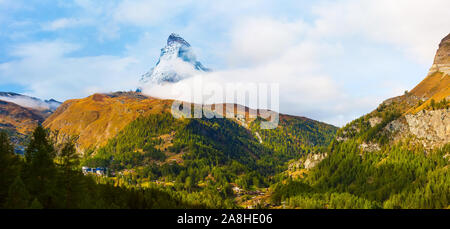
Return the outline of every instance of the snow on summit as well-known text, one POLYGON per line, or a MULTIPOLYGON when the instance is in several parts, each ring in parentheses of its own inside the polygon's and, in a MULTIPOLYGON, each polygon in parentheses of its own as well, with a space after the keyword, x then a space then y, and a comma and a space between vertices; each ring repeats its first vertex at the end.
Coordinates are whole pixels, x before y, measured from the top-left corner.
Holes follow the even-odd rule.
POLYGON ((211 71, 205 67, 197 60, 189 43, 180 36, 174 33, 172 33, 168 38, 166 46, 161 49, 160 57, 155 67, 143 75, 140 80, 142 84, 158 84, 173 83, 193 76, 198 73, 211 71))

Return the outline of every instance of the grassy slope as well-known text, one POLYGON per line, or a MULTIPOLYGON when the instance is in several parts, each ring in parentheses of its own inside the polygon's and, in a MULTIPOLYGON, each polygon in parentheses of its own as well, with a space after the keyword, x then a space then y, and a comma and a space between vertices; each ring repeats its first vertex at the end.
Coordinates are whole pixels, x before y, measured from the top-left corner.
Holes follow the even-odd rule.
POLYGON ((171 101, 161 100, 149 98, 137 98, 131 94, 119 94, 115 96, 100 94, 96 94, 83 99, 69 100, 65 102, 43 123, 44 127, 48 128, 52 130, 56 130, 65 135, 79 135, 78 143, 83 151, 92 147, 101 146, 105 145, 109 139, 115 136, 126 126, 142 114, 155 114, 170 109, 171 101))

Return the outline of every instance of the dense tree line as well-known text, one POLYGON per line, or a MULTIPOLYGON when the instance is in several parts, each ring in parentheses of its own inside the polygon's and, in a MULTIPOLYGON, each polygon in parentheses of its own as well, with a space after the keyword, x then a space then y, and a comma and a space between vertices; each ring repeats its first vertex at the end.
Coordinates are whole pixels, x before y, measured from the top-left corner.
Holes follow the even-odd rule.
POLYGON ((85 176, 80 172, 78 160, 73 141, 69 140, 60 146, 56 146, 50 139, 47 131, 37 126, 26 149, 24 157, 14 154, 14 148, 5 132, 0 132, 0 208, 17 208, 21 209, 32 208, 202 208, 209 207, 201 203, 186 203, 181 196, 176 194, 172 191, 155 187, 147 188, 137 188, 113 185, 108 181, 102 183, 90 176, 85 176))
POLYGON ((384 149, 378 152, 365 153, 359 148, 359 144, 355 141, 346 141, 335 145, 330 155, 316 167, 303 179, 299 181, 289 181, 286 185, 279 184, 274 187, 273 201, 278 204, 285 200, 294 207, 307 208, 311 207, 316 208, 448 208, 450 204, 450 182, 448 152, 450 152, 450 144, 427 154, 423 148, 406 141, 384 149))

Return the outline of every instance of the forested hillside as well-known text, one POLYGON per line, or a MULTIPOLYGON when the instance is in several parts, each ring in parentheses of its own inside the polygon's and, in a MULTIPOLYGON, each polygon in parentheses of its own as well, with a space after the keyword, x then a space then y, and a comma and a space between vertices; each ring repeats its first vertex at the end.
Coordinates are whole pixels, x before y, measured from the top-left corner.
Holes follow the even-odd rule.
POLYGON ((40 126, 34 131, 24 157, 15 155, 13 151, 13 146, 10 142, 5 132, 0 132, 0 208, 30 209, 51 208, 124 208, 138 209, 159 208, 218 208, 225 207, 225 203, 208 199, 206 195, 194 195, 184 192, 176 192, 171 189, 154 186, 143 188, 137 188, 122 180, 114 180, 93 176, 86 176, 82 174, 79 165, 79 157, 75 150, 73 141, 69 140, 61 145, 54 145, 47 132, 40 126), (207 204, 203 199, 209 200, 207 204))
POLYGON ((308 121, 297 121, 291 120, 294 124, 285 123, 275 130, 266 130, 261 133, 262 144, 256 134, 259 129, 255 125, 260 121, 255 121, 251 128, 247 129, 230 119, 174 119, 170 113, 140 117, 131 123, 103 147, 85 155, 83 165, 94 167, 102 166, 117 172, 126 171, 134 180, 134 184, 141 185, 157 182, 171 185, 179 191, 202 192, 209 189, 223 190, 222 198, 233 200, 234 196, 231 187, 238 187, 244 190, 256 190, 267 187, 274 182, 271 177, 287 168, 286 162, 292 159, 297 158, 318 148, 326 146, 332 138, 336 129, 329 125, 308 121), (286 135, 292 136, 288 140, 284 139, 286 135))
POLYGON ((450 144, 435 150, 427 155, 424 148, 407 141, 391 146, 386 145, 382 150, 375 152, 364 152, 356 141, 351 140, 344 142, 334 142, 330 147, 330 156, 322 161, 319 165, 314 168, 302 179, 293 179, 286 177, 286 183, 279 183, 273 187, 272 202, 279 205, 284 201, 289 207, 296 208, 446 208, 450 207, 450 185, 449 160, 450 144))

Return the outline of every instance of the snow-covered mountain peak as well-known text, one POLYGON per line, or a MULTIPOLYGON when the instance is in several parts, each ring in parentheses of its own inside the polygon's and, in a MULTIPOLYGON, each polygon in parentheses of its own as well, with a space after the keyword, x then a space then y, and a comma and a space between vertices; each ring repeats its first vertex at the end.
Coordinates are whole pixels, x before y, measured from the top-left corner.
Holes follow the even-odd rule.
POLYGON ((167 45, 161 49, 160 57, 155 67, 141 77, 141 84, 161 84, 178 82, 179 81, 210 70, 202 65, 197 59, 192 49, 191 45, 178 34, 172 33, 167 40, 167 45))
POLYGON ((191 45, 179 35, 174 33, 172 33, 168 38, 167 42, 167 46, 173 45, 174 43, 178 43, 185 46, 190 47, 191 45))

